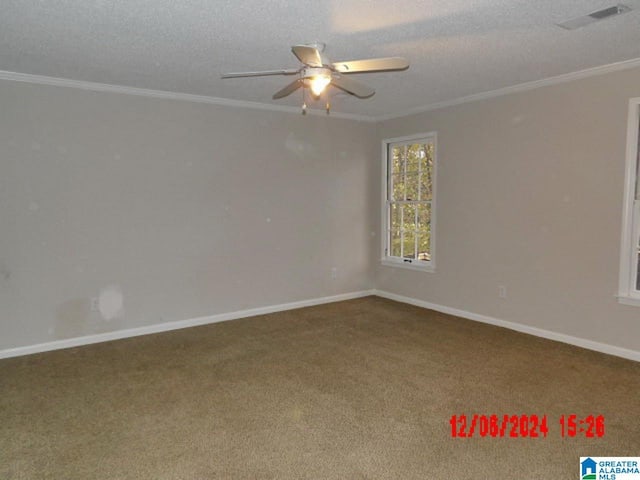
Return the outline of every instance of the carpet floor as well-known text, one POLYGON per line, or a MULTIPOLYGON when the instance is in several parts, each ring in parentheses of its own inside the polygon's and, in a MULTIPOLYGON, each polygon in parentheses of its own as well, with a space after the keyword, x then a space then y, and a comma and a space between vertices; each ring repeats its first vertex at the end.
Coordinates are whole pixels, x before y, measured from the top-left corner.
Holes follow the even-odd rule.
POLYGON ((579 456, 640 456, 640 363, 638 363, 375 297, 353 300, 164 333, 10 359, 0 360, 0 479, 342 479, 579 479, 579 456), (466 413, 469 425, 473 415, 528 415, 547 416, 548 433, 537 438, 510 438, 511 423, 502 432, 478 421, 473 438, 453 438, 450 417, 466 413), (583 418, 591 414, 604 416, 604 436, 589 438, 578 430, 575 437, 563 436, 559 418, 573 414, 583 418))

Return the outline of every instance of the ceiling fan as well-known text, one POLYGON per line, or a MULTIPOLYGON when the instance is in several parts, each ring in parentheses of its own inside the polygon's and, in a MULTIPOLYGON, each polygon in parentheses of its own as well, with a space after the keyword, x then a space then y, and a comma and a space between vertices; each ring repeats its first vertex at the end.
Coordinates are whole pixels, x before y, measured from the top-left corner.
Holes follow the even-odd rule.
MULTIPOLYGON (((344 61, 332 63, 324 54, 325 44, 321 43, 298 45, 291 47, 292 52, 303 65, 298 68, 248 72, 229 73, 222 75, 223 79, 232 78, 277 75, 299 75, 296 79, 274 94, 272 98, 277 99, 283 98, 293 93, 299 88, 303 88, 303 115, 306 111, 305 89, 309 89, 315 98, 319 98, 329 85, 360 98, 368 98, 375 94, 375 89, 346 76, 353 73, 360 73, 404 70, 409 67, 409 62, 403 57, 391 57, 344 61)), ((329 102, 326 103, 327 114, 330 108, 329 102)))

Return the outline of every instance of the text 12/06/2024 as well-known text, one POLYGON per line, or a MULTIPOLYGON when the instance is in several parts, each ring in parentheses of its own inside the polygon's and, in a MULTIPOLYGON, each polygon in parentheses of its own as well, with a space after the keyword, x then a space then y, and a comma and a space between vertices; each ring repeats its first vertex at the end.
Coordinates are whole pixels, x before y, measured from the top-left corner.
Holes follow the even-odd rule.
MULTIPOLYGON (((524 414, 519 415, 475 414, 471 415, 461 414, 451 416, 450 421, 452 438, 488 437, 493 438, 546 438, 549 432, 548 415, 524 414)), ((575 437, 581 435, 587 438, 599 438, 605 435, 605 421, 603 415, 592 415, 580 416, 576 414, 559 416, 560 436, 565 437, 575 437)))

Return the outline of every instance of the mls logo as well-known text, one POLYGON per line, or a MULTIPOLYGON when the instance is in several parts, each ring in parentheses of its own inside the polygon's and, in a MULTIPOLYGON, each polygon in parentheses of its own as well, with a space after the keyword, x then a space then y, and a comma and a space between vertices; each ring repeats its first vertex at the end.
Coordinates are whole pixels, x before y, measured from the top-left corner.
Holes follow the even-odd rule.
POLYGON ((640 480, 640 457, 596 457, 595 459, 591 457, 580 457, 580 480, 640 480))
POLYGON ((597 478, 596 473, 597 464, 594 460, 589 457, 581 461, 581 471, 580 480, 594 480, 597 478))

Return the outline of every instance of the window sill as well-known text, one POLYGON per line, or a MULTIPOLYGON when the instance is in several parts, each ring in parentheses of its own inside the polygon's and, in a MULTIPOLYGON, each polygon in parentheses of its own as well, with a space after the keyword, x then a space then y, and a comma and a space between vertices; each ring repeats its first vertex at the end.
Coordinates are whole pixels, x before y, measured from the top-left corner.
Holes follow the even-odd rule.
POLYGON ((617 297, 618 303, 626 305, 635 306, 640 306, 640 298, 636 297, 633 297, 625 295, 618 295, 617 297))
POLYGON ((403 262, 386 259, 382 259, 381 262, 382 265, 392 267, 404 269, 417 271, 428 272, 432 273, 435 272, 435 266, 431 263, 423 265, 412 263, 403 262))

